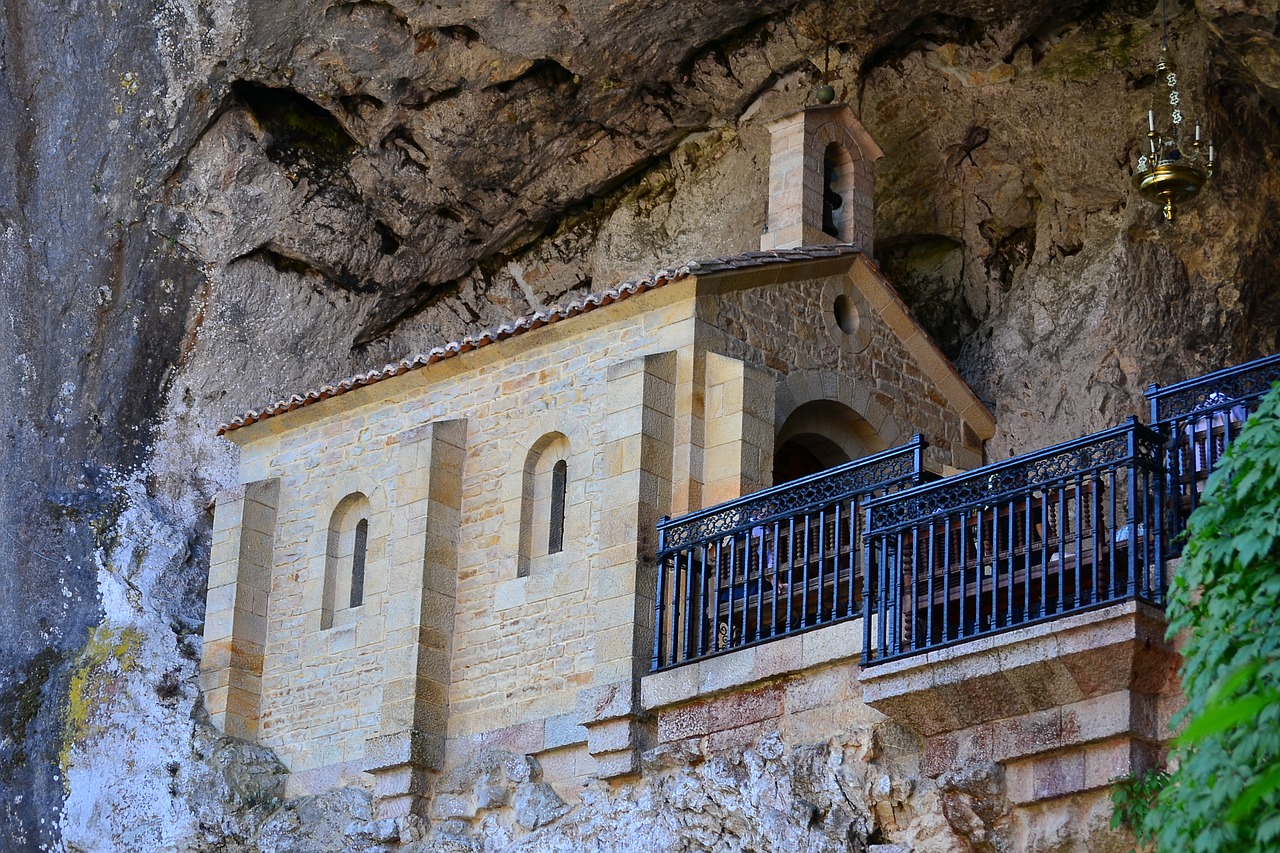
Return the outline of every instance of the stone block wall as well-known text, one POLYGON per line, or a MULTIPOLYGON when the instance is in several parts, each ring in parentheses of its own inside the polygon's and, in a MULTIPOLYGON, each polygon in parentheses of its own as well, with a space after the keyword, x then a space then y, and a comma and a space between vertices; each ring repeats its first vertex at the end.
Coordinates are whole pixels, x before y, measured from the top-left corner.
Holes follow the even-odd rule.
MULTIPOLYGON (((260 595, 264 656, 259 741, 276 749, 291 770, 291 793, 317 790, 374 772, 386 814, 415 809, 423 769, 439 768, 484 744, 584 751, 588 733, 577 721, 578 693, 598 682, 634 680, 651 627, 652 571, 636 573, 640 555, 652 553, 656 519, 670 504, 678 350, 691 362, 692 303, 674 286, 649 298, 641 319, 624 310, 547 330, 535 338, 492 346, 469 357, 464 370, 454 362, 350 395, 295 418, 299 424, 241 439, 245 479, 274 471, 280 495, 273 561, 244 561, 228 533, 219 553, 223 569, 271 576, 270 615, 260 595), (523 475, 528 453, 545 434, 565 435, 569 448, 564 551, 529 560, 528 576, 520 576, 518 558, 523 475), (369 498, 369 544, 363 605, 335 610, 332 628, 320 627, 329 516, 340 501, 354 492, 369 498)), ((239 504, 228 502, 224 527, 237 529, 239 504)), ((591 772, 589 761, 561 766, 574 778, 591 772)), ((215 595, 211 615, 224 610, 215 595)), ((228 681, 228 665, 214 677, 228 681)))
POLYGON ((888 284, 867 261, 858 258, 846 271, 796 280, 779 287, 750 287, 750 277, 732 275, 707 282, 699 297, 699 346, 743 363, 763 365, 774 379, 757 385, 774 387, 774 412, 768 418, 776 429, 802 404, 815 400, 836 400, 856 412, 879 439, 871 449, 881 450, 903 443, 918 431, 929 440, 928 457, 936 468, 968 469, 983 464, 982 441, 994 434, 994 419, 915 321, 888 284), (842 327, 834 306, 841 295, 856 314, 851 332, 842 327))

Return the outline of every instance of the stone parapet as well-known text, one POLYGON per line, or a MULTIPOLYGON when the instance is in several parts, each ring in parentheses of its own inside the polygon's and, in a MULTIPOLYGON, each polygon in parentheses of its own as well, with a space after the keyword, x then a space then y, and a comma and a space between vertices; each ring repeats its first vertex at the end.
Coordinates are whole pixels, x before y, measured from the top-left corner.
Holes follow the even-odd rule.
POLYGON ((928 737, 1069 704, 1122 690, 1153 694, 1165 690, 1173 680, 1177 657, 1164 636, 1167 624, 1163 612, 1139 602, 1131 601, 990 636, 869 668, 862 675, 865 701, 909 729, 928 737))
POLYGON ((906 659, 876 665, 862 673, 863 700, 926 739, 921 772, 934 778, 992 761, 1005 767, 1009 800, 1020 805, 1105 787, 1114 778, 1158 765, 1168 733, 1168 707, 1176 693, 1176 653, 1165 637, 1167 623, 1162 612, 1141 602, 1131 601, 991 636, 906 659))
POLYGON ((856 667, 862 648, 862 619, 858 618, 700 660, 645 676, 640 682, 640 704, 645 713, 654 713, 663 708, 752 686, 760 682, 832 664, 839 664, 856 667))

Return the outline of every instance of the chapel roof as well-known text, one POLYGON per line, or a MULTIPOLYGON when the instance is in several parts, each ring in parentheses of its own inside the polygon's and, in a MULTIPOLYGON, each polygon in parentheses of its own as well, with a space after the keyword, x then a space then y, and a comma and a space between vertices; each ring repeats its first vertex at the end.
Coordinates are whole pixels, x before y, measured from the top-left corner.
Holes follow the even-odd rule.
POLYGON ((253 410, 218 427, 217 434, 222 435, 256 423, 429 365, 596 309, 691 277, 795 262, 820 260, 861 254, 860 248, 849 244, 836 244, 747 252, 729 257, 692 261, 676 268, 660 270, 650 277, 626 282, 541 311, 537 311, 403 359, 278 401, 261 409, 253 410))

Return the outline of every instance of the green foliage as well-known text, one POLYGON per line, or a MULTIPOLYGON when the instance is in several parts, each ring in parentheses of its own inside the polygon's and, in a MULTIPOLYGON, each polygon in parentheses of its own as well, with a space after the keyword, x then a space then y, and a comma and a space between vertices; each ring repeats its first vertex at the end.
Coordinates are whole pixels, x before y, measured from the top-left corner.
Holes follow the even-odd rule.
POLYGON ((1160 768, 1153 768, 1144 773, 1113 779, 1111 794, 1114 810, 1110 824, 1112 829, 1126 829, 1133 833, 1139 848, 1146 848, 1155 841, 1154 832, 1145 826, 1147 817, 1154 805, 1157 796, 1169 782, 1170 774, 1160 768))
POLYGON ((1188 704, 1174 724, 1189 723, 1177 742, 1175 770, 1141 825, 1145 832, 1153 834, 1161 851, 1274 851, 1280 849, 1280 388, 1272 390, 1208 479, 1203 502, 1188 522, 1188 540, 1169 604, 1171 632, 1188 631, 1181 677, 1188 704))

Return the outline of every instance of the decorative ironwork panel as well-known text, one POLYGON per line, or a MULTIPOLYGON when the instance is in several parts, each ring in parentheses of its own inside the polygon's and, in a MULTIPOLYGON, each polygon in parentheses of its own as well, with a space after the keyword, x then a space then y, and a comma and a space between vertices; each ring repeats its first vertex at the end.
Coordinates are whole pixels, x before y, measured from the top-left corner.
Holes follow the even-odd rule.
POLYGON ((1164 440, 1157 434, 1132 420, 1126 425, 948 478, 939 482, 873 499, 867 503, 868 519, 867 535, 899 528, 933 516, 1006 500, 1017 494, 1118 464, 1131 459, 1144 467, 1158 469, 1162 460, 1164 440))
POLYGON ((1280 353, 1242 365, 1211 373, 1202 377, 1161 388, 1153 384, 1145 394, 1151 402, 1153 427, 1202 411, 1228 407, 1234 404, 1257 399, 1265 395, 1280 378, 1280 353))
POLYGON ((722 504, 662 522, 657 526, 664 534, 664 549, 659 556, 701 542, 710 542, 763 523, 856 496, 916 480, 920 475, 920 454, 925 442, 919 435, 906 445, 790 483, 775 487, 722 504))

